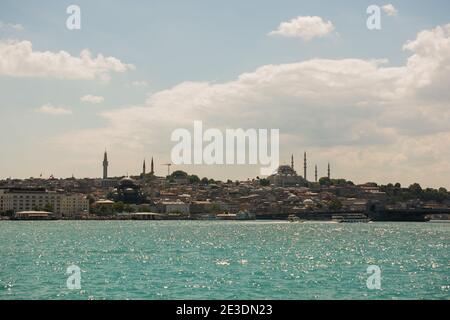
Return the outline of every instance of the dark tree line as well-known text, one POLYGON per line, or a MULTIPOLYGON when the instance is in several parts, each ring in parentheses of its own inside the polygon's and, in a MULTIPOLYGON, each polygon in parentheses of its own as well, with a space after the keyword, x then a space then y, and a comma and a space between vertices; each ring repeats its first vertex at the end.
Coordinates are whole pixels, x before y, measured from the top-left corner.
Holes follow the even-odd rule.
POLYGON ((403 188, 400 183, 393 184, 389 182, 389 184, 380 186, 380 190, 386 193, 389 201, 393 203, 398 202, 410 200, 418 199, 422 201, 434 201, 442 203, 447 200, 450 200, 450 196, 446 188, 441 188, 437 189, 431 188, 427 188, 423 189, 418 183, 415 183, 406 188, 403 188))

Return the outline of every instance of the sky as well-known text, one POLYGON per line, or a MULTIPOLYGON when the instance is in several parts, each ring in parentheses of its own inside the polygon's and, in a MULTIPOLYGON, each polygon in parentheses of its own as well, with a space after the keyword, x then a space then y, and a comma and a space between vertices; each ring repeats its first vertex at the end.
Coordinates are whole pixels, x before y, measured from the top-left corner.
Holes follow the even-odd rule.
MULTIPOLYGON (((416 1, 235 1, 195 0, 177 1, 50 1, 1 0, 0 5, 0 178, 50 177, 100 177, 104 150, 108 150, 111 176, 141 173, 142 160, 154 157, 156 174, 164 175, 168 169, 163 165, 171 161, 171 133, 178 128, 192 129, 194 120, 201 120, 205 127, 223 130, 227 128, 275 128, 280 130, 280 162, 288 164, 293 153, 297 172, 302 173, 303 152, 308 151, 308 178, 312 179, 314 164, 318 165, 320 177, 326 175, 327 162, 331 163, 332 177, 349 179, 357 183, 372 181, 382 183, 399 182, 404 186, 418 181, 424 186, 450 188, 450 17, 450 3, 446 0, 416 1), (67 7, 74 4, 81 8, 81 30, 69 30, 66 25, 67 7), (368 30, 366 23, 369 16, 366 11, 371 4, 381 7, 381 30, 368 30)), ((217 179, 241 179, 254 178, 259 175, 259 165, 179 165, 171 168, 217 179)))

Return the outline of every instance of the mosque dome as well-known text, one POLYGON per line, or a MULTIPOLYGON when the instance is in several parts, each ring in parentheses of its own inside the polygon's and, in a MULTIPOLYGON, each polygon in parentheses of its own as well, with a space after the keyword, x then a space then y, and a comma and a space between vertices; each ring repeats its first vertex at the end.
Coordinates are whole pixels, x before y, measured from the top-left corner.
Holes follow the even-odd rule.
POLYGON ((135 186, 135 180, 132 179, 128 177, 126 177, 120 180, 120 185, 123 187, 131 186, 135 186))
POLYGON ((296 172, 291 166, 287 165, 281 165, 277 170, 277 174, 280 175, 287 175, 296 176, 297 174, 296 172))

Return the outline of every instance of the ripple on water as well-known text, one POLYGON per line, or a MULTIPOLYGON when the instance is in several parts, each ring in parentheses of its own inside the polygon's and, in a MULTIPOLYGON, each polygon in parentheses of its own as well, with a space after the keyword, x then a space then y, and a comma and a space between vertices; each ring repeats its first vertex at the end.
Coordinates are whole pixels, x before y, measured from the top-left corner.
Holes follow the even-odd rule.
POLYGON ((419 298, 436 299, 449 299, 450 263, 450 224, 384 223, 339 225, 319 223, 292 224, 281 222, 216 222, 174 221, 57 221, 53 222, 0 222, 0 299, 183 299, 326 299, 330 298, 403 299, 419 298), (366 287, 368 265, 379 265, 382 272, 382 290, 372 291, 366 287), (81 268, 81 290, 69 291, 66 286, 66 267, 74 264, 81 268))

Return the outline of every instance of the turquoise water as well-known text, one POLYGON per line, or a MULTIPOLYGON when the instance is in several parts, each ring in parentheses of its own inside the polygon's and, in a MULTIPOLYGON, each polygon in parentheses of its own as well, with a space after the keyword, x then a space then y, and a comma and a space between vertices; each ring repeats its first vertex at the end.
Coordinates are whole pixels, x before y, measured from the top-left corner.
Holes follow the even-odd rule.
POLYGON ((162 221, 79 221, 11 222, 2 221, 0 225, 0 299, 392 299, 450 299, 450 223, 391 223, 345 224, 268 222, 162 221), (381 290, 369 290, 365 282, 370 275, 366 273, 368 265, 378 265, 381 269, 381 290), (81 290, 68 290, 66 270, 72 264, 81 268, 81 290))

